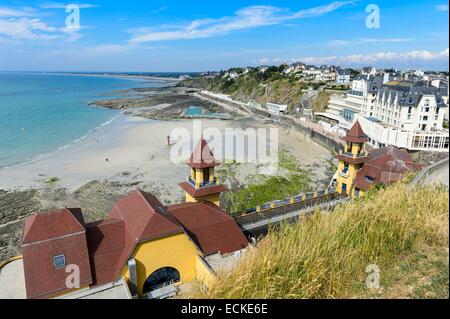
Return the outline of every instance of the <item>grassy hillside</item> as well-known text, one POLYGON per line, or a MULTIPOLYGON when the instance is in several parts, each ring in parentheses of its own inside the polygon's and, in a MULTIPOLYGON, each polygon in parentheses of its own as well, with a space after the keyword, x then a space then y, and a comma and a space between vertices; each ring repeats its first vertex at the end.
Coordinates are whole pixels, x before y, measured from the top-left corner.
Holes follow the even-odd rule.
POLYGON ((416 188, 409 193, 405 184, 398 184, 389 188, 370 192, 363 200, 355 200, 344 206, 339 207, 331 214, 318 212, 308 219, 304 219, 297 224, 283 225, 279 231, 272 231, 252 248, 233 272, 228 274, 219 274, 217 284, 207 292, 202 292, 199 288, 192 297, 213 298, 363 298, 367 297, 384 298, 448 298, 449 294, 449 243, 448 239, 449 223, 449 192, 437 187, 416 188), (365 284, 367 276, 366 267, 371 264, 377 265, 381 272, 381 289, 368 289, 365 284))
POLYGON ((283 104, 287 104, 290 108, 299 105, 303 90, 312 86, 318 88, 322 83, 308 83, 292 75, 287 75, 282 72, 286 66, 283 65, 278 67, 273 66, 268 68, 265 72, 261 72, 257 69, 252 69, 247 73, 243 74, 243 69, 237 68, 228 70, 228 72, 235 72, 240 75, 235 78, 226 77, 225 72, 221 72, 218 76, 211 78, 203 76, 184 80, 178 84, 181 86, 204 89, 218 93, 227 94, 236 99, 242 101, 248 101, 253 100, 262 103, 271 102, 283 104))

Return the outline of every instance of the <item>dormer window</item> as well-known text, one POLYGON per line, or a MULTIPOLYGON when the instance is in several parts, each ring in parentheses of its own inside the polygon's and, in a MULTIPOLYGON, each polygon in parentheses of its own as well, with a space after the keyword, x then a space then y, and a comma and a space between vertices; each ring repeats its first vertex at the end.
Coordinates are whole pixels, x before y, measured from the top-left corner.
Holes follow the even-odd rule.
POLYGON ((61 268, 65 266, 65 256, 66 255, 63 254, 59 255, 53 256, 53 264, 54 268, 61 268))
POLYGON ((374 178, 370 176, 366 175, 368 176, 365 176, 365 180, 368 182, 371 182, 371 184, 374 180, 374 178))

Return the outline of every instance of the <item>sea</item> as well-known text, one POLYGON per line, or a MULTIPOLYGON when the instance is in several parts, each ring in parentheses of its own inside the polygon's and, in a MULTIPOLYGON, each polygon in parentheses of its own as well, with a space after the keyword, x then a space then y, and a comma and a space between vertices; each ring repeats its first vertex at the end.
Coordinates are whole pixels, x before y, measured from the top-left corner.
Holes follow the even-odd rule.
POLYGON ((0 168, 28 161, 41 155, 65 148, 80 142, 94 132, 110 124, 121 116, 120 111, 87 105, 90 102, 99 99, 118 97, 115 91, 128 89, 136 87, 160 87, 168 84, 164 81, 144 79, 87 76, 60 74, 56 74, 0 72, 0 168))

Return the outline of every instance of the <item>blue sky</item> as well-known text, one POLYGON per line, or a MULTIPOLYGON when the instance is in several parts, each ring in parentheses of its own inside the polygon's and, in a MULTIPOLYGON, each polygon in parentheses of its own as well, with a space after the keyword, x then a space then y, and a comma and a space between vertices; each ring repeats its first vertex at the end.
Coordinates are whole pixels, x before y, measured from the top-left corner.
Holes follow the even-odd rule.
POLYGON ((448 69, 449 26, 448 15, 448 2, 436 0, 418 1, 348 1, 312 0, 266 1, 229 0, 163 1, 159 0, 145 1, 130 0, 120 1, 88 0, 84 2, 74 2, 80 9, 80 28, 73 30, 66 29, 66 2, 0 0, 0 70, 69 71, 193 71, 218 70, 236 66, 254 66, 264 64, 276 64, 302 61, 313 64, 334 64, 357 67, 367 65, 401 68, 448 69), (380 28, 370 28, 366 27, 366 7, 370 4, 377 4, 380 10, 380 28))

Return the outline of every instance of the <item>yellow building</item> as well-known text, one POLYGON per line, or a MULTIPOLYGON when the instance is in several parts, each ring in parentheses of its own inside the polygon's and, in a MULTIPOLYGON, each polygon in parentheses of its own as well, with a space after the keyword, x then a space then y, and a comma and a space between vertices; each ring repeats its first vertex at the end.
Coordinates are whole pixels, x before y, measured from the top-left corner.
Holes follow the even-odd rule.
POLYGON ((197 279, 208 287, 214 281, 214 271, 204 259, 217 254, 222 256, 242 250, 248 245, 248 241, 232 217, 218 207, 220 192, 227 189, 216 184, 214 176, 214 167, 218 165, 203 138, 187 163, 191 166, 191 178, 194 183, 188 182, 195 191, 188 193, 187 202, 168 206, 164 205, 152 194, 137 190, 122 198, 118 201, 106 219, 90 223, 85 223, 81 210, 67 208, 52 212, 33 215, 25 219, 22 249, 27 298, 50 298, 74 292, 73 286, 68 288, 66 267, 70 265, 79 265, 80 289, 88 290, 124 280, 128 285, 132 295, 138 297, 167 296, 167 289, 174 291, 178 286, 197 279), (206 156, 197 157, 199 150, 206 151, 206 156), (200 158, 199 164, 194 163, 200 158))
POLYGON ((344 139, 346 143, 343 150, 338 156, 338 166, 336 176, 336 189, 338 193, 350 196, 353 196, 354 191, 353 186, 355 180, 358 172, 368 158, 367 153, 364 149, 364 143, 368 141, 358 121, 357 121, 347 133, 344 139))
POLYGON ((202 137, 189 159, 185 162, 191 167, 190 175, 185 182, 179 184, 181 188, 185 191, 186 202, 196 202, 207 201, 213 203, 218 206, 220 206, 220 193, 229 190, 223 185, 219 185, 218 181, 214 173, 215 166, 220 164, 214 157, 206 141, 202 135, 202 137))
POLYGON ((336 174, 336 189, 338 193, 354 197, 359 197, 364 195, 369 189, 378 184, 385 185, 389 185, 396 182, 401 179, 409 172, 421 169, 422 165, 415 163, 410 155, 406 152, 392 146, 377 149, 367 152, 364 149, 364 144, 367 140, 363 131, 357 120, 344 138, 346 144, 343 151, 338 155, 339 162, 336 174))

